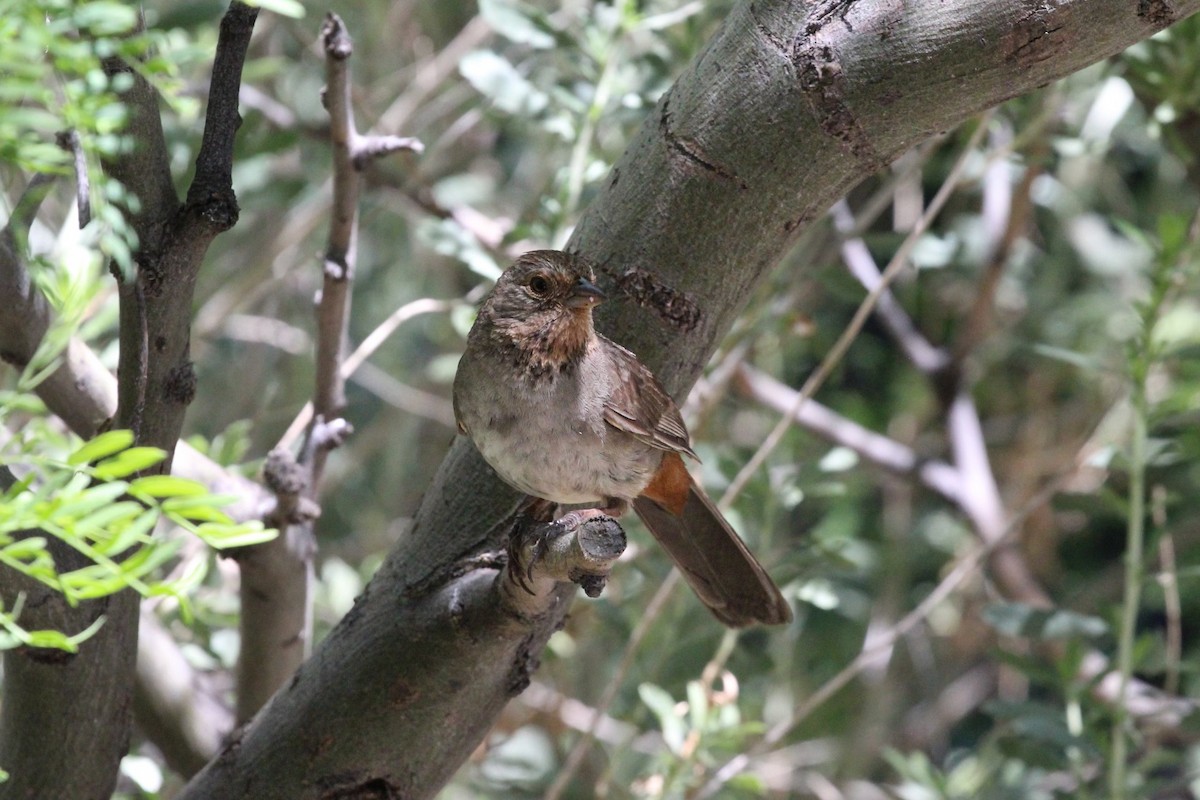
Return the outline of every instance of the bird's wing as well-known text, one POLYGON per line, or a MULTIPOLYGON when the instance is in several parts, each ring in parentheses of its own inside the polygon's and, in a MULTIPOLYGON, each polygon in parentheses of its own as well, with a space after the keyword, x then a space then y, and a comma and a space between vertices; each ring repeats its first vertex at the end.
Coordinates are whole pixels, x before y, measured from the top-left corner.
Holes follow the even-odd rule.
POLYGON ((604 406, 604 420, 611 426, 632 436, 648 445, 663 450, 680 452, 697 459, 690 446, 689 436, 677 406, 650 370, 641 363, 633 353, 610 341, 601 337, 617 377, 613 389, 604 406))

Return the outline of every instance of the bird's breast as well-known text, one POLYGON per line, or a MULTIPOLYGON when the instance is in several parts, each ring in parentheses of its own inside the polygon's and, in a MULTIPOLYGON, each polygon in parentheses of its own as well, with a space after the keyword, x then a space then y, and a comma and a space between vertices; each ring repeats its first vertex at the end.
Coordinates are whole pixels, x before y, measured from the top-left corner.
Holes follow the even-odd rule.
POLYGON ((510 377, 487 368, 470 376, 471 364, 459 365, 469 374, 459 376, 473 386, 485 385, 489 390, 464 392, 456 380, 456 407, 481 455, 506 482, 523 492, 562 504, 586 504, 602 502, 611 497, 631 499, 642 492, 660 463, 662 453, 605 424, 603 412, 609 382, 588 378, 591 363, 534 381, 510 377))

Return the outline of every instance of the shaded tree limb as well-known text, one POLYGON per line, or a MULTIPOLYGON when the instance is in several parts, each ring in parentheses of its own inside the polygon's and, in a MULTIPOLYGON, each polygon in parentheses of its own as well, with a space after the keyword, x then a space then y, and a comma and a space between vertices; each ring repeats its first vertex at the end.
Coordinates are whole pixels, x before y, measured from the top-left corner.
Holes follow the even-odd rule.
MULTIPOLYGON (((569 246, 593 261, 613 301, 600 308, 600 329, 636 352, 677 395, 694 380, 752 291, 804 228, 853 185, 914 144, 1006 99, 1109 56, 1200 7, 1200 0, 1176 3, 1169 18, 1137 14, 1130 4, 1111 0, 1041 6, 1032 15, 1021 2, 905 5, 773 1, 736 4, 715 37, 659 103, 581 219, 569 246), (978 41, 998 43, 981 51, 978 41)), ((462 438, 455 441, 416 514, 412 530, 399 542, 352 610, 295 676, 248 725, 240 739, 190 783, 183 797, 311 798, 356 792, 431 798, 485 734, 499 708, 524 682, 545 640, 566 613, 569 585, 544 619, 522 620, 503 613, 490 569, 450 570, 498 547, 504 515, 517 501, 462 438)))
POLYGON ((137 678, 133 698, 135 720, 146 737, 162 752, 168 766, 184 777, 194 775, 218 752, 225 736, 234 728, 234 715, 221 696, 211 674, 195 671, 186 660, 175 640, 152 613, 143 610, 140 617, 137 657, 137 678))

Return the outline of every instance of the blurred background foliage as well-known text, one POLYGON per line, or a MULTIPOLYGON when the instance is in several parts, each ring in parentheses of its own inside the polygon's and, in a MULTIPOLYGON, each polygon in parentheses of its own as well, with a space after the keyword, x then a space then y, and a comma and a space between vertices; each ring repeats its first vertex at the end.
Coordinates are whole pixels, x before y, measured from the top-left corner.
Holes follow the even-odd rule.
MULTIPOLYGON (((541 798, 559 777, 563 797, 692 797, 717 768, 804 707, 804 721, 715 797, 984 798, 1105 798, 1114 729, 1129 735, 1131 797, 1198 797, 1200 755, 1193 721, 1162 729, 1119 725, 1077 670, 1088 647, 1117 658, 1129 581, 1141 596, 1130 654, 1135 675, 1170 692, 1196 698, 1200 457, 1196 219, 1200 190, 1200 19, 1189 20, 1111 60, 999 107, 947 206, 919 241, 895 296, 935 347, 971 341, 962 361, 1007 516, 1022 516, 1011 543, 1061 616, 1007 595, 987 569, 974 571, 842 689, 802 705, 920 602, 978 545, 969 519, 912 478, 886 474, 795 425, 740 495, 730 516, 794 603, 796 621, 786 629, 727 635, 683 588, 657 598, 670 564, 634 527, 631 551, 600 600, 579 599, 529 687, 443 797, 541 798), (1146 575, 1129 576, 1124 565, 1132 476, 1144 475, 1146 575), (563 767, 615 675, 610 704, 580 762, 563 767), (1019 219, 993 271, 996 210, 1019 219), (996 281, 983 336, 970 335, 980 295, 990 274, 996 281), (1146 447, 1131 448, 1142 421, 1146 447), (1035 501, 1056 480, 1052 502, 1035 501)), ((453 310, 410 319, 351 381, 347 415, 358 433, 330 459, 320 530, 318 628, 322 634, 342 616, 412 512, 454 433, 448 392, 473 304, 515 252, 560 244, 637 125, 724 18, 731 2, 660 1, 419 3, 403 0, 337 7, 355 41, 353 68, 359 127, 422 139, 427 151, 372 164, 363 199, 351 340, 359 343, 396 308, 423 297, 456 300, 453 310)), ((193 346, 200 388, 187 420, 193 444, 251 475, 311 394, 312 298, 320 286, 331 187, 317 30, 327 6, 304 1, 304 17, 260 16, 246 69, 234 178, 242 219, 213 246, 198 289, 193 346)), ((712 366, 744 362, 798 388, 848 324, 864 293, 842 261, 833 224, 815 222, 752 301, 712 366)), ((906 360, 885 328, 871 321, 817 399, 840 414, 934 459, 949 459, 945 396, 906 360)), ((156 61, 171 65, 163 113, 174 170, 184 187, 199 143, 203 96, 223 3, 163 1, 145 9, 156 61)), ((847 197, 872 256, 885 265, 963 152, 974 123, 907 155, 847 197)), ((43 274, 89 286, 72 319, 114 365, 116 292, 78 231, 70 182, 60 180, 30 236, 43 274)), ((779 419, 733 381, 711 380, 686 405, 708 488, 718 498, 779 419)), ((214 559, 186 624, 169 597, 156 606, 200 669, 228 669, 237 651, 235 569, 194 546, 180 559, 214 559)), ((15 82, 54 80, 44 104, 57 119, 110 114, 77 99, 63 66, 38 63, 38 72, 3 70, 4 114, 12 115, 15 82)), ((168 796, 174 781, 144 741, 125 762, 129 797, 168 796)), ((0 173, 7 212, 33 169, 62 168, 43 147, 44 165, 6 155, 0 173)), ((39 47, 4 13, 0 40, 39 47)), ((113 143, 97 124, 93 158, 113 143)), ((36 426, 36 408, 8 422, 36 426)), ((43 143, 56 127, 35 119, 43 143)))

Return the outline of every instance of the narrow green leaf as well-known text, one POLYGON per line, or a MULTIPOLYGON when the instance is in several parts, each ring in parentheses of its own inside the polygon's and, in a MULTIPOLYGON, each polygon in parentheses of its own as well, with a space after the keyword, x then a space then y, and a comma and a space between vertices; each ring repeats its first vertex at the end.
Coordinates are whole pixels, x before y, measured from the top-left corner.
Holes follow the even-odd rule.
POLYGON ((26 560, 37 557, 48 555, 46 548, 47 541, 45 537, 32 536, 17 540, 7 545, 0 550, 5 556, 16 559, 26 560))
POLYGON ((97 436, 82 446, 68 457, 68 464, 75 465, 92 462, 125 450, 133 444, 134 438, 133 432, 128 430, 111 430, 97 436))
POLYGON ((138 478, 131 482, 129 491, 136 496, 143 497, 165 498, 170 497, 191 497, 207 494, 207 488, 202 484, 196 481, 171 475, 152 475, 138 478))
POLYGON ((174 499, 165 501, 162 505, 163 511, 172 521, 182 525, 185 521, 195 523, 208 522, 222 524, 233 524, 232 519, 219 509, 204 503, 189 503, 185 497, 178 500, 174 499))
POLYGON ((78 520, 75 524, 76 530, 81 534, 99 541, 106 541, 112 539, 111 531, 123 528, 144 509, 140 503, 129 500, 123 500, 106 505, 78 520))
POLYGON ((27 645, 32 647, 60 649, 72 653, 77 652, 78 648, 70 640, 66 635, 58 631, 50 630, 28 631, 27 645))
POLYGON ((121 526, 103 547, 97 546, 98 550, 106 555, 116 557, 130 548, 138 544, 151 544, 152 541, 148 535, 160 516, 156 509, 143 509, 137 503, 133 504, 141 512, 127 523, 121 526))
POLYGON ((151 447, 133 447, 103 461, 96 465, 92 471, 96 478, 103 480, 126 477, 161 462, 165 456, 164 451, 151 447))
POLYGON ((278 534, 278 530, 265 528, 259 520, 231 525, 226 525, 211 523, 203 523, 196 527, 195 534, 213 548, 222 549, 247 546, 262 543, 274 539, 278 534))
POLYGON ((124 495, 128 485, 122 481, 114 481, 89 487, 81 492, 75 497, 66 499, 60 504, 52 508, 49 520, 57 524, 73 527, 72 523, 90 514, 97 509, 112 503, 124 495))

